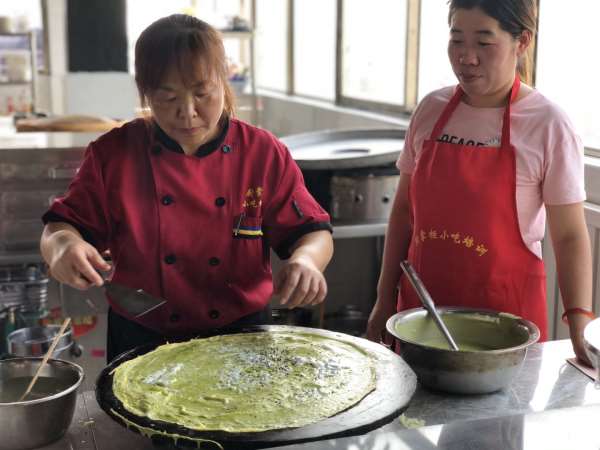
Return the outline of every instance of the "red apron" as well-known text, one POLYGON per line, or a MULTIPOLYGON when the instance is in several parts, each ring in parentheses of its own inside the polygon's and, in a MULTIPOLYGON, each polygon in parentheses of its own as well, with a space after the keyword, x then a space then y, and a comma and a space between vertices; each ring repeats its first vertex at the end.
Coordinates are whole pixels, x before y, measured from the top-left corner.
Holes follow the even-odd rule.
MULTIPOLYGON (((413 174, 409 191, 413 231, 408 256, 437 305, 483 308, 512 313, 532 321, 541 329, 541 342, 547 339, 546 284, 543 262, 527 248, 520 233, 516 205, 516 178, 515 149, 510 143, 510 107, 519 92, 520 82, 516 76, 504 114, 501 144, 499 148, 462 145, 436 141, 461 99, 464 91, 459 87, 441 115, 424 147, 413 174)), ((398 311, 422 306, 410 284, 403 276, 400 281, 398 311)))

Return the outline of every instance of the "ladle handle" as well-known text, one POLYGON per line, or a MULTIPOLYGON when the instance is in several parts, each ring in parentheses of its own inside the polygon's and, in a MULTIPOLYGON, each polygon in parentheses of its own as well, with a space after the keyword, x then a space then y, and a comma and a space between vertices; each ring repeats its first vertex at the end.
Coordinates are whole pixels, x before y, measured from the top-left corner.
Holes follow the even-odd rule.
POLYGON ((421 280, 409 261, 405 260, 400 263, 401 268, 407 276, 410 282, 426 310, 432 315, 436 323, 448 342, 452 350, 459 351, 458 347, 438 313, 431 297, 421 280))

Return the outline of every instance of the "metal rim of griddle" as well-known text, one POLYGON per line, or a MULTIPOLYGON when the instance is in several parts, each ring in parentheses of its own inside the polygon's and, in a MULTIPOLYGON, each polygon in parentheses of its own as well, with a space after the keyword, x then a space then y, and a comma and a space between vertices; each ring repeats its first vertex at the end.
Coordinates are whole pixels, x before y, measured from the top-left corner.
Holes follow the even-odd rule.
POLYGON ((304 170, 336 170, 365 168, 390 165, 395 163, 403 148, 406 132, 406 128, 394 128, 384 129, 366 128, 364 129, 338 130, 329 130, 296 134, 281 138, 282 142, 289 148, 294 159, 300 168, 304 170), (387 140, 392 139, 398 139, 398 147, 382 153, 370 153, 364 145, 336 150, 338 154, 346 153, 348 157, 313 159, 303 159, 301 151, 302 147, 346 141, 354 139, 362 141, 367 140, 377 141, 383 139, 387 140))
POLYGON ((333 416, 303 427, 248 433, 233 433, 221 431, 199 431, 164 421, 154 421, 144 417, 140 417, 126 410, 114 394, 112 388, 113 377, 112 373, 121 363, 149 352, 156 348, 156 344, 144 345, 120 355, 104 368, 97 378, 96 387, 96 398, 99 405, 111 418, 127 428, 140 432, 135 426, 128 427, 119 414, 134 424, 158 432, 152 439, 165 442, 174 440, 164 434, 177 435, 177 446, 186 441, 190 444, 196 439, 204 439, 219 442, 224 448, 251 449, 293 444, 363 434, 384 425, 400 415, 407 408, 416 388, 416 375, 399 356, 382 345, 360 338, 332 331, 305 327, 278 325, 266 325, 224 330, 204 334, 198 337, 208 337, 220 334, 293 331, 317 334, 353 344, 366 351, 376 359, 376 389, 352 407, 333 416))

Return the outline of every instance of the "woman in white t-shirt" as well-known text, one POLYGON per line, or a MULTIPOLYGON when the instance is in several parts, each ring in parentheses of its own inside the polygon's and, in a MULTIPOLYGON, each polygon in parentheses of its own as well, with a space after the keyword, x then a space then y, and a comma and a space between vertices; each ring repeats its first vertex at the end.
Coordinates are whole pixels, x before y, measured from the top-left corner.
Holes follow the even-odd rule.
POLYGON ((532 321, 540 328, 542 341, 547 338, 546 282, 540 242, 544 235, 546 214, 556 258, 559 282, 574 350, 579 358, 589 364, 582 342, 583 328, 591 320, 592 284, 590 244, 584 217, 583 147, 569 120, 562 111, 529 85, 529 60, 536 23, 535 0, 450 0, 448 55, 459 85, 433 92, 423 99, 413 114, 398 166, 401 176, 387 231, 383 264, 378 285, 378 298, 370 317, 367 332, 369 339, 380 340, 387 319, 398 310, 420 306, 412 288, 402 275, 399 263, 406 258, 413 264, 437 304, 486 308, 513 313, 532 321))

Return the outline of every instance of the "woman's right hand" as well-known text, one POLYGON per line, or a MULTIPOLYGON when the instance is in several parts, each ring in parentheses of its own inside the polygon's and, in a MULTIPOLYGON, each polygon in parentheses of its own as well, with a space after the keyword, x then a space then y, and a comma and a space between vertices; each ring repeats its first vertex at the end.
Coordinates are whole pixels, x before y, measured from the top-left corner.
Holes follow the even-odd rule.
POLYGON ((62 230, 54 233, 50 239, 50 244, 53 248, 52 256, 48 262, 50 275, 58 281, 80 290, 86 290, 93 286, 102 286, 104 281, 98 270, 106 271, 110 270, 110 265, 105 261, 97 250, 79 236, 68 230, 62 230))
POLYGON ((371 341, 379 343, 389 344, 392 342, 386 342, 385 335, 386 337, 386 323, 389 318, 396 313, 396 298, 393 296, 389 298, 386 298, 379 296, 368 319, 366 337, 371 341))

